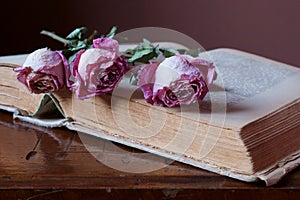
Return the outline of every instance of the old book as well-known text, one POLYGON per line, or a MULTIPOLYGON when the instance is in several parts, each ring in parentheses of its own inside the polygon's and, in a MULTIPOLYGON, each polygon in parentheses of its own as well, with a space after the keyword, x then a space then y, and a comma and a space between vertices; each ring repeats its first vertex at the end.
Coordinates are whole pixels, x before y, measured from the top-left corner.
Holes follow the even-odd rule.
MULTIPOLYGON (((16 117, 38 124, 47 126, 51 120, 40 117, 51 111, 57 111, 61 117, 59 123, 52 123, 52 126, 65 126, 71 130, 75 130, 137 148, 155 154, 217 173, 248 182, 260 180, 264 180, 268 186, 277 182, 287 173, 298 166, 300 162, 300 91, 297 87, 300 83, 300 69, 251 54, 231 49, 216 49, 201 54, 199 56, 215 63, 218 71, 218 77, 206 98, 198 104, 176 108, 165 108, 151 105, 145 102, 140 91, 134 86, 130 85, 126 75, 117 88, 111 95, 106 95, 85 100, 79 100, 70 92, 66 90, 50 95, 36 95, 21 93, 22 103, 16 100, 12 101, 10 96, 16 96, 17 89, 24 90, 23 86, 13 77, 17 76, 11 70, 11 65, 2 64, 0 68, 0 103, 3 109, 10 107, 15 107, 27 112, 19 112, 16 117), (13 85, 14 90, 6 90, 13 85), (44 106, 43 100, 49 102, 44 106), (26 113, 32 116, 28 118, 26 113), (4 76, 9 78, 5 81, 4 76), (42 108, 47 107, 47 111, 42 108), (27 107, 28 103, 31 107, 27 107)), ((0 59, 0 62, 14 63, 14 57, 0 59)), ((18 62, 22 63, 20 56, 18 62)))

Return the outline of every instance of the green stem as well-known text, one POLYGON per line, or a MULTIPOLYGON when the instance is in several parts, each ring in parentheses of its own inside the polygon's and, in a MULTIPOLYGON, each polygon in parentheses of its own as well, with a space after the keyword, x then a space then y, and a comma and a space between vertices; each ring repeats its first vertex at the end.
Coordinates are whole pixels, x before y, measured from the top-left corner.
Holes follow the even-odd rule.
POLYGON ((121 53, 121 55, 127 58, 129 58, 133 57, 133 55, 125 53, 121 53))
POLYGON ((89 36, 87 40, 89 44, 92 40, 93 40, 98 33, 98 31, 94 30, 92 34, 89 36))
POLYGON ((70 41, 55 34, 55 33, 44 30, 43 29, 40 33, 42 34, 50 37, 53 38, 53 39, 63 43, 66 45, 70 45, 70 41))

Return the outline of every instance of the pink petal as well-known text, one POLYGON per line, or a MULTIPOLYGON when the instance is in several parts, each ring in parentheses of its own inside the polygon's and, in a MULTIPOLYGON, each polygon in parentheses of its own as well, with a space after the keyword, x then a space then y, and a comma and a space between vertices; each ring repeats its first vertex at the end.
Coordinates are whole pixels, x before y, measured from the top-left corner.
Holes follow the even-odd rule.
POLYGON ((29 67, 17 67, 19 68, 14 68, 13 70, 14 72, 18 72, 17 79, 22 83, 28 87, 28 85, 26 79, 28 75, 32 72, 32 69, 29 67))
POLYGON ((117 57, 119 54, 119 46, 118 41, 115 40, 111 38, 98 38, 93 40, 93 46, 94 48, 98 48, 107 50, 116 54, 117 57))
POLYGON ((216 78, 217 76, 217 72, 216 74, 215 68, 213 64, 204 60, 198 59, 193 59, 191 62, 192 65, 196 67, 200 70, 207 85, 209 87, 216 78))
POLYGON ((153 98, 153 88, 155 80, 155 73, 158 66, 158 64, 156 63, 151 63, 153 64, 149 64, 142 68, 142 69, 138 75, 138 78, 137 87, 138 85, 141 89, 144 95, 144 98, 148 101, 146 102, 154 104, 153 103, 152 96, 153 98))
POLYGON ((72 83, 70 80, 71 73, 70 68, 69 62, 68 61, 64 55, 63 55, 61 51, 56 51, 56 52, 61 58, 63 62, 64 67, 65 77, 67 87, 71 87, 71 83, 72 83))

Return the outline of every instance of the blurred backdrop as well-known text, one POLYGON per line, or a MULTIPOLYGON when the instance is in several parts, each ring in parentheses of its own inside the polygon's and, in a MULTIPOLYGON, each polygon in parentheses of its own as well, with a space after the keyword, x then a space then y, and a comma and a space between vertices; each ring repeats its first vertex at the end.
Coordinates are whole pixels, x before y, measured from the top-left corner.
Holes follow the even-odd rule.
POLYGON ((43 29, 54 31, 60 35, 65 36, 76 27, 86 26, 91 30, 96 29, 105 34, 113 25, 118 25, 118 31, 123 31, 134 28, 143 27, 162 27, 172 29, 183 33, 195 39, 207 50, 222 47, 234 48, 250 52, 300 67, 300 0, 294 0, 210 0, 130 0, 126 1, 78 0, 28 0, 26 1, 2 1, 0 14, 1 24, 1 42, 0 55, 28 53, 40 47, 62 48, 61 44, 45 36, 38 34, 43 29))

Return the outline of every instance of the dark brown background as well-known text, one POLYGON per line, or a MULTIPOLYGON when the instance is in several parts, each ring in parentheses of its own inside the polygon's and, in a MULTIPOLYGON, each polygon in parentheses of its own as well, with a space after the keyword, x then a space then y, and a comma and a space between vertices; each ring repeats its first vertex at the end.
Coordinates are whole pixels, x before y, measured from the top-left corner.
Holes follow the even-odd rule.
POLYGON ((29 1, 5 1, 1 3, 0 23, 1 27, 1 42, 0 55, 27 53, 41 47, 48 46, 52 48, 61 48, 61 45, 38 33, 43 29, 51 30, 64 36, 74 28, 80 26, 87 26, 91 30, 96 29, 103 33, 107 31, 112 25, 117 25, 120 31, 146 26, 163 27, 179 31, 195 39, 207 49, 222 47, 236 48, 261 55, 290 64, 300 66, 299 48, 300 44, 300 1, 296 0, 253 0, 249 1, 229 0, 149 0, 135 0, 121 1, 79 0, 68 1, 56 0, 46 1, 33 0, 29 1))

